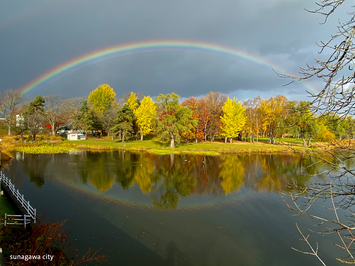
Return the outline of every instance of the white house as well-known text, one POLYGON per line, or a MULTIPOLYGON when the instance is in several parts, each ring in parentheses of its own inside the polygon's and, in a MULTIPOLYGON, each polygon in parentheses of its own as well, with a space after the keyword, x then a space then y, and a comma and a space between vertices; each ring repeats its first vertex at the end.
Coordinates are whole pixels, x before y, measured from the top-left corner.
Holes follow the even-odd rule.
POLYGON ((22 115, 16 114, 16 127, 19 127, 23 125, 24 123, 24 117, 22 115))
POLYGON ((67 139, 70 140, 84 140, 86 139, 85 135, 77 131, 75 131, 67 133, 67 139))

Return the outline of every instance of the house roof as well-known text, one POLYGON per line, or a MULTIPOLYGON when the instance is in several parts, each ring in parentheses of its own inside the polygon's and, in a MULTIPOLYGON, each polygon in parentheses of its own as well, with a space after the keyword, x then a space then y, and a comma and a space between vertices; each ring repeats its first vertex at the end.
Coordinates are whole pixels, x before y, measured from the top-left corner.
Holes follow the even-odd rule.
POLYGON ((77 131, 73 131, 73 132, 66 133, 69 134, 82 134, 77 131))

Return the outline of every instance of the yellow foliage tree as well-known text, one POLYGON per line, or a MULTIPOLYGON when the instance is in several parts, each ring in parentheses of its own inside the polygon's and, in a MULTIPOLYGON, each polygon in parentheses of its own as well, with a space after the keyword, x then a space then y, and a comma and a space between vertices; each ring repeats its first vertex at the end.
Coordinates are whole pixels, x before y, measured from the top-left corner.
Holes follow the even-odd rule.
MULTIPOLYGON (((141 140, 143 140, 143 136, 147 134, 151 131, 152 127, 152 121, 153 119, 156 115, 156 105, 150 97, 148 96, 149 97, 144 97, 139 107, 135 109, 134 110, 133 112, 137 119, 137 123, 141 137, 141 140)), ((129 101, 128 99, 128 103, 129 105, 129 101)))
POLYGON ((134 111, 135 110, 136 110, 138 104, 137 101, 137 97, 135 93, 131 92, 130 95, 129 99, 127 101, 128 106, 134 111))
POLYGON ((97 88, 89 94, 88 101, 91 105, 95 111, 101 114, 106 110, 110 108, 115 101, 116 94, 112 88, 107 84, 102 84, 97 88))
POLYGON ((226 137, 226 141, 229 137, 232 144, 232 138, 237 137, 239 133, 243 128, 246 122, 245 109, 242 105, 240 101, 238 102, 234 97, 232 101, 229 97, 226 102, 224 104, 222 108, 223 112, 223 116, 220 117, 222 123, 221 128, 223 131, 221 135, 226 137))
POLYGON ((269 135, 270 139, 270 143, 275 143, 276 138, 278 131, 278 129, 283 120, 287 118, 287 111, 286 106, 288 102, 287 98, 283 95, 279 95, 274 98, 273 96, 268 100, 262 100, 258 108, 258 110, 261 116, 262 124, 262 128, 265 133, 269 135))

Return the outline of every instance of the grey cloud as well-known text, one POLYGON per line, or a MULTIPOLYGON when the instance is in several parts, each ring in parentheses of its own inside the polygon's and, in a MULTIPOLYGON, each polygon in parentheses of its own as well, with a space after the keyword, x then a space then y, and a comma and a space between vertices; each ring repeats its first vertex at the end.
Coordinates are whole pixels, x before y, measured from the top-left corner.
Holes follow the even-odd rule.
MULTIPOLYGON (((162 1, 158 0, 142 1, 135 0, 129 1, 108 0, 104 1, 82 0, 73 1, 63 0, 50 2, 36 1, 31 4, 26 3, 28 9, 18 8, 10 1, 4 1, 0 14, 6 14, 6 10, 16 18, 0 26, 0 90, 20 87, 49 70, 71 59, 89 52, 115 45, 131 42, 159 39, 185 39, 219 44, 245 50, 252 54, 263 56, 275 63, 282 56, 286 55, 288 59, 280 63, 284 68, 296 71, 303 63, 305 59, 310 60, 316 56, 314 45, 315 41, 327 37, 332 30, 333 25, 319 26, 320 18, 308 13, 302 8, 311 6, 308 1, 276 1, 247 0, 239 1, 224 0, 218 1, 203 0, 191 1, 162 1)), ((271 70, 253 63, 239 59, 193 52, 162 52, 153 54, 143 54, 120 57, 83 68, 55 80, 31 93, 54 94, 62 93, 69 97, 86 95, 102 83, 107 83, 114 87, 117 95, 133 91, 140 91, 152 95, 174 91, 185 97, 204 94, 210 90, 216 90, 229 93, 240 90, 266 92, 283 86, 286 80, 280 80, 271 70)))

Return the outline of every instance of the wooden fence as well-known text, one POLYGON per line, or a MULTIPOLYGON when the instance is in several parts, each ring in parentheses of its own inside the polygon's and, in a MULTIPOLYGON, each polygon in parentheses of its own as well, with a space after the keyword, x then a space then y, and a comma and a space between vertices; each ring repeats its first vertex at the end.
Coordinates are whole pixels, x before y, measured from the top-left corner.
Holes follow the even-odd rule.
MULTIPOLYGON (((16 191, 14 184, 12 184, 11 179, 8 179, 0 170, 0 185, 3 184, 3 186, 6 186, 13 196, 17 201, 18 204, 24 209, 27 214, 23 215, 24 224, 26 227, 26 221, 32 219, 35 224, 36 222, 36 209, 31 206, 29 201, 24 200, 24 195, 20 193, 18 189, 16 191)), ((6 222, 6 218, 5 220, 4 224, 6 222)))
POLYGON ((23 225, 26 229, 26 225, 31 223, 32 218, 28 215, 25 214, 21 215, 10 215, 5 213, 5 217, 2 224, 5 226, 8 225, 23 225))

